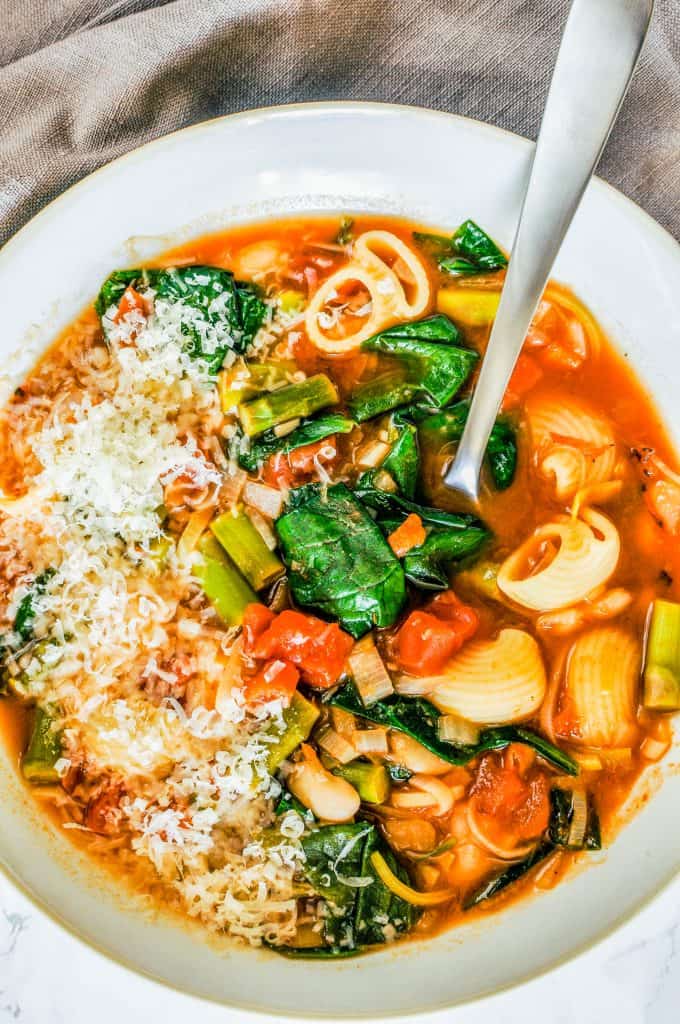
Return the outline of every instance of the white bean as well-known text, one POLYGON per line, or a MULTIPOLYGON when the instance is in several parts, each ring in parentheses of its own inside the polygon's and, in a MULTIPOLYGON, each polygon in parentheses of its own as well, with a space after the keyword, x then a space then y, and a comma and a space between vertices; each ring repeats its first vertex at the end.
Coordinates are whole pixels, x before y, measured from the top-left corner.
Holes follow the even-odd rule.
POLYGON ((351 784, 327 771, 311 748, 304 747, 304 760, 294 764, 287 778, 287 785, 291 792, 319 819, 335 823, 350 821, 360 808, 360 796, 351 784))
POLYGON ((441 775, 447 772, 452 768, 449 764, 432 753, 424 746, 405 734, 394 731, 389 736, 390 760, 407 768, 412 772, 420 774, 441 775))

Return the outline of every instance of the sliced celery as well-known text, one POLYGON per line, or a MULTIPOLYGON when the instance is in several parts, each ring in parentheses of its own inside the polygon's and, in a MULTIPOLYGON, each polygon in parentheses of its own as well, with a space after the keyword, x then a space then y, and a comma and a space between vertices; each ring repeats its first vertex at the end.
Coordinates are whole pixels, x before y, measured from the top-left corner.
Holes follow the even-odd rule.
POLYGON ((210 528, 214 535, 246 579, 255 590, 261 590, 283 574, 286 568, 274 552, 270 551, 259 532, 245 513, 241 511, 235 515, 230 512, 223 514, 211 522, 210 528))
POLYGON ((290 704, 283 712, 284 729, 272 733, 275 738, 269 747, 269 752, 267 762, 267 770, 272 775, 283 761, 290 756, 297 747, 307 739, 319 715, 319 710, 314 704, 303 697, 298 693, 294 693, 290 704))
POLYGON ((472 327, 487 326, 491 324, 495 318, 500 300, 500 291, 477 288, 460 287, 462 288, 442 288, 437 293, 437 309, 444 313, 457 323, 472 327))
POLYGON ((48 712, 37 706, 35 713, 32 732, 27 749, 23 756, 21 764, 23 776, 32 784, 54 784, 58 782, 60 777, 55 766, 63 754, 60 734, 54 727, 54 719, 48 712))
POLYGON ((308 416, 323 408, 337 403, 339 397, 336 388, 325 374, 317 374, 295 384, 291 384, 239 406, 239 413, 244 432, 251 437, 259 434, 282 423, 308 416))
POLYGON ((647 645, 644 674, 643 705, 650 710, 668 711, 680 710, 680 604, 664 600, 656 599, 653 606, 647 645))
POLYGON ((350 764, 334 766, 332 770, 334 774, 344 779, 356 788, 363 802, 374 804, 383 804, 390 795, 390 778, 388 770, 384 765, 359 762, 355 762, 350 764))
POLYGON ((199 545, 200 559, 194 569, 205 593, 222 619, 228 626, 233 627, 241 624, 245 608, 248 604, 257 602, 257 596, 246 581, 240 574, 214 536, 206 533, 199 545))

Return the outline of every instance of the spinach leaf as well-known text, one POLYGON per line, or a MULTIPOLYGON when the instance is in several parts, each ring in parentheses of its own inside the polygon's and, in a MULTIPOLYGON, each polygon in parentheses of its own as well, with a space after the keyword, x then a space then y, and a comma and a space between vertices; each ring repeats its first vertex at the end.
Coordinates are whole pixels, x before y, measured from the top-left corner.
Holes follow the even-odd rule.
POLYGON ((355 425, 354 421, 339 413, 332 413, 311 418, 303 419, 297 428, 283 436, 277 436, 274 429, 268 430, 252 441, 249 450, 238 454, 239 466, 250 472, 256 472, 259 465, 268 459, 272 454, 281 453, 285 454, 296 449, 340 433, 349 433, 355 425))
POLYGON ((465 382, 478 359, 478 354, 474 351, 457 346, 460 337, 457 327, 443 314, 437 314, 420 321, 395 325, 364 341, 361 346, 362 350, 377 352, 405 361, 409 383, 416 385, 418 389, 426 392, 438 407, 449 403, 465 382))
POLYGON ((481 529, 484 533, 485 537, 489 535, 482 522, 472 515, 451 513, 434 507, 424 506, 395 494, 380 490, 373 485, 375 475, 370 471, 361 476, 357 483, 355 493, 362 503, 377 512, 379 518, 386 517, 402 521, 411 513, 419 515, 424 524, 444 527, 459 531, 470 528, 481 529))
POLYGON ((419 914, 416 908, 392 892, 378 876, 371 862, 371 854, 376 851, 380 852, 393 872, 403 881, 410 885, 410 880, 406 871, 397 861, 390 848, 381 839, 374 827, 366 837, 363 848, 361 876, 373 878, 373 883, 358 890, 355 919, 355 934, 357 942, 369 945, 385 943, 386 938, 385 929, 391 927, 397 934, 408 932, 418 919, 419 914))
POLYGON ((396 695, 366 707, 361 700, 354 682, 349 680, 328 702, 369 721, 403 732, 419 742, 433 753, 449 763, 456 765, 464 765, 485 751, 502 749, 514 742, 523 743, 535 749, 538 754, 560 770, 571 775, 578 775, 578 765, 565 753, 542 737, 526 728, 508 725, 481 730, 477 744, 453 744, 439 739, 437 725, 440 713, 430 702, 421 698, 407 698, 396 695))
POLYGON ((407 579, 415 585, 425 590, 447 590, 450 584, 447 568, 448 564, 476 554, 488 537, 487 531, 481 528, 469 526, 462 530, 446 530, 438 528, 432 529, 423 543, 419 546, 410 550, 402 559, 403 568, 407 579))
POLYGON ((419 455, 417 431, 414 425, 407 422, 401 422, 396 415, 392 420, 391 433, 397 433, 389 453, 383 462, 381 468, 387 471, 397 484, 402 494, 408 499, 414 499, 418 480, 419 468, 419 455))
POLYGON ((404 573, 400 564, 369 514, 343 483, 324 488, 314 483, 291 491, 287 510, 275 523, 283 557, 289 569, 289 584, 295 601, 305 607, 312 607, 337 620, 354 637, 360 637, 374 626, 383 627, 393 624, 404 604, 406 596, 404 573))
POLYGON ((49 582, 57 572, 54 568, 47 568, 36 577, 30 589, 21 600, 16 613, 14 624, 14 630, 19 636, 22 641, 27 642, 33 637, 33 624, 36 616, 35 599, 44 593, 49 582))
POLYGON ((469 219, 462 223, 452 237, 414 231, 413 238, 425 252, 437 261, 440 270, 455 276, 492 272, 507 266, 507 259, 493 240, 473 221, 469 219))
POLYGON ((570 835, 572 822, 574 814, 574 796, 573 791, 554 787, 550 793, 551 812, 548 833, 550 839, 553 844, 571 849, 577 849, 600 850, 602 845, 600 823, 591 795, 587 794, 587 819, 585 832, 581 841, 576 844, 570 843, 570 835))
MULTIPOLYGON (((486 455, 493 481, 498 490, 503 490, 510 486, 514 478, 517 462, 517 444, 514 429, 507 420, 499 419, 495 423, 488 442, 486 455)), ((448 408, 435 412, 427 416, 419 415, 420 410, 416 410, 421 438, 424 444, 444 444, 460 441, 469 412, 470 401, 465 399, 448 408)))
POLYGON ((488 899, 492 897, 523 876, 552 853, 555 848, 551 842, 541 841, 524 860, 513 864, 472 892, 466 899, 463 906, 466 910, 478 905, 488 899))
POLYGON ((367 823, 322 826, 312 831, 301 840, 305 858, 304 873, 307 880, 326 902, 328 913, 325 922, 324 937, 329 946, 351 949, 356 946, 354 915, 358 886, 342 881, 349 878, 353 882, 362 876, 363 849, 366 838, 373 830, 373 826, 367 823))
POLYGON ((405 368, 378 375, 367 382, 359 385, 348 401, 349 412, 356 422, 360 423, 411 402, 419 390, 416 384, 408 381, 405 368))
POLYGON ((181 317, 181 332, 186 338, 186 349, 192 357, 205 360, 211 373, 215 373, 221 366, 228 350, 244 353, 265 319, 266 306, 251 283, 237 281, 232 273, 221 268, 205 266, 186 266, 161 269, 134 269, 114 272, 104 283, 94 306, 101 317, 114 305, 118 303, 129 284, 143 292, 150 288, 154 290, 156 299, 163 299, 174 304, 179 303, 186 314, 181 317))
POLYGON ((359 946, 354 946, 350 948, 343 948, 327 945, 312 947, 296 947, 265 942, 264 944, 272 951, 282 956, 294 959, 322 960, 355 957, 365 951, 359 946))
POLYGON ((473 264, 478 272, 487 273, 503 268, 507 266, 507 259, 493 240, 472 220, 468 218, 458 229, 453 236, 452 245, 456 254, 473 264))

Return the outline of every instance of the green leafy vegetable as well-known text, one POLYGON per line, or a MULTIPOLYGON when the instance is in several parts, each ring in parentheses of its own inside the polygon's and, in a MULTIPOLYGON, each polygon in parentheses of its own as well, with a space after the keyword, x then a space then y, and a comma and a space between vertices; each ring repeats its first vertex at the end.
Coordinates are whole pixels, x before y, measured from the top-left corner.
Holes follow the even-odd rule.
POLYGON ((445 315, 438 314, 419 321, 395 325, 364 341, 361 346, 362 350, 377 352, 403 361, 406 367, 408 383, 427 393, 438 407, 447 405, 466 381, 478 358, 477 352, 457 346, 460 336, 456 327, 445 315))
POLYGON ((554 851, 555 847, 549 841, 544 841, 537 844, 533 851, 523 860, 513 864, 471 893, 464 902, 464 909, 469 909, 496 895, 510 885, 526 874, 538 864, 545 859, 554 851))
POLYGON ((361 876, 363 847, 366 837, 373 831, 373 826, 368 823, 323 826, 314 830, 304 837, 301 842, 305 856, 304 874, 317 893, 325 899, 329 912, 325 924, 325 940, 331 947, 354 948, 356 944, 354 924, 354 912, 357 894, 357 886, 347 882, 354 882, 361 876))
POLYGON ((435 234, 414 232, 414 239, 426 253, 436 259, 441 270, 455 276, 494 272, 507 266, 507 259, 493 240, 473 221, 469 219, 463 222, 451 238, 435 234))
POLYGON ((373 881, 371 885, 361 887, 358 891, 355 920, 355 935, 358 942, 370 945, 384 943, 386 939, 385 929, 390 928, 398 934, 409 931, 418 919, 419 914, 416 908, 392 892, 379 878, 372 865, 371 854, 376 851, 380 852, 399 879, 410 885, 410 880, 406 871, 397 861, 389 847, 382 840, 374 827, 364 840, 360 873, 361 877, 370 877, 373 881))
POLYGON ((34 621, 36 616, 35 599, 44 593, 51 579, 55 576, 56 572, 55 568, 47 568, 36 577, 30 589, 22 599, 17 610, 14 623, 14 630, 23 642, 27 642, 32 638, 34 621))
POLYGON ((155 294, 155 300, 162 299, 174 304, 179 303, 185 312, 181 321, 181 329, 186 338, 186 349, 192 357, 205 359, 210 373, 215 373, 221 366, 228 350, 243 353, 252 341, 264 319, 267 307, 252 284, 236 280, 231 272, 221 268, 205 266, 187 266, 161 269, 133 269, 113 272, 104 283, 95 304, 99 316, 103 318, 112 306, 117 306, 127 287, 131 286, 143 293, 152 288, 155 294))
POLYGON ((418 480, 420 458, 419 453, 417 431, 413 424, 401 421, 399 416, 395 413, 390 429, 390 436, 396 435, 389 453, 382 463, 382 469, 388 472, 397 484, 402 495, 411 500, 414 498, 418 480))
MULTIPOLYGON (((487 448, 487 459, 494 484, 498 490, 505 490, 513 481, 517 463, 517 446, 514 428, 506 420, 498 419, 492 429, 487 448)), ((448 408, 435 412, 428 416, 422 415, 422 410, 417 411, 420 436, 424 444, 431 445, 437 444, 442 445, 460 441, 469 412, 470 401, 465 399, 448 408)))
POLYGON ((60 732, 56 729, 53 716, 45 709, 36 706, 32 731, 28 746, 22 758, 21 764, 22 772, 27 781, 34 785, 58 783, 60 777, 56 767, 59 760, 62 756, 62 744, 60 732))
POLYGON ((354 426, 354 421, 339 413, 331 413, 302 421, 298 427, 283 437, 277 436, 273 429, 265 432, 252 442, 249 450, 238 454, 239 466, 250 472, 256 472, 259 465, 267 460, 272 454, 281 453, 285 454, 303 446, 317 442, 333 435, 350 433, 354 426))
POLYGON ((348 408, 353 418, 360 423, 406 404, 410 402, 418 392, 418 386, 407 379, 406 368, 402 367, 377 376, 359 386, 348 402, 348 408))
POLYGON ((360 503, 343 483, 323 489, 320 485, 307 485, 291 492, 287 510, 275 523, 284 560, 289 568, 289 583, 293 597, 298 604, 316 609, 335 620, 354 637, 360 637, 374 626, 383 627, 393 624, 402 608, 406 597, 404 574, 400 564, 386 542, 380 530, 360 503))
POLYGON ((576 849, 600 850, 602 845, 599 817, 593 803, 591 796, 580 791, 576 793, 572 790, 555 787, 550 792, 551 811, 548 832, 551 842, 557 846, 576 849), (583 814, 583 820, 574 821, 579 814, 583 814), (574 832, 574 825, 576 829, 576 836, 574 832))
POLYGON ((482 730, 477 744, 453 744, 439 739, 437 724, 440 713, 431 703, 421 698, 390 697, 366 707, 362 702, 354 684, 351 680, 330 698, 330 703, 369 721, 400 731, 410 736, 442 759, 454 765, 464 765, 484 751, 502 749, 514 742, 523 743, 533 748, 543 758, 565 773, 572 775, 578 775, 578 765, 568 755, 536 733, 519 726, 502 726, 482 730))
POLYGON ((338 245, 347 245, 353 240, 353 234, 354 218, 345 215, 341 220, 340 225, 335 240, 338 245))
POLYGON ((340 948, 336 946, 323 945, 323 946, 298 947, 283 945, 276 945, 265 942, 266 946, 275 953, 288 958, 296 959, 322 960, 355 957, 363 952, 362 947, 356 946, 349 948, 340 948))

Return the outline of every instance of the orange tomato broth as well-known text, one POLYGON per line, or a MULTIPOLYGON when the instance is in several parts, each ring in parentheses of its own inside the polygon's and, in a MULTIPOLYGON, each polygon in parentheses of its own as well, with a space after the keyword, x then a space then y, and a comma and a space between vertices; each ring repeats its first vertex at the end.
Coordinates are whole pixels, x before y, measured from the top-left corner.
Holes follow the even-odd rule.
MULTIPOLYGON (((567 403, 572 396, 589 403, 611 421, 623 452, 651 447, 673 467, 677 462, 665 429, 651 398, 624 357, 602 336, 599 352, 591 354, 576 371, 542 361, 532 388, 558 392, 567 403)), ((631 455, 622 494, 606 505, 604 512, 614 520, 621 536, 621 556, 614 585, 629 588, 636 595, 631 605, 617 620, 643 636, 650 601, 656 596, 680 601, 680 549, 666 529, 652 517, 644 499, 642 476, 635 458, 631 455)), ((303 267, 313 243, 332 244, 339 228, 339 217, 317 216, 250 224, 194 239, 165 252, 149 266, 204 264, 232 269, 240 250, 258 241, 271 240, 293 254, 303 267)), ((519 461, 514 484, 504 493, 487 489, 482 497, 481 516, 494 533, 491 556, 499 559, 510 553, 538 526, 566 508, 551 495, 549 487, 532 471, 530 445, 520 408, 510 413, 518 427, 519 461)), ((645 764, 636 747, 630 764, 581 774, 593 794, 602 823, 605 844, 612 838, 617 814, 645 764)), ((299 337, 294 349, 299 365, 308 373, 323 371, 331 375, 345 397, 359 378, 369 378, 376 368, 375 358, 361 354, 343 358, 324 357, 304 338, 304 327, 294 326, 299 337)), ((527 625, 527 616, 457 585, 455 575, 451 583, 458 596, 474 605, 480 620, 478 637, 490 636, 506 625, 527 625)), ((589 856, 564 851, 511 887, 489 904, 488 909, 515 900, 536 885, 542 888, 554 884, 574 860, 589 856)), ((438 506, 460 512, 460 504, 441 484, 442 454, 426 451, 421 475, 425 496, 438 506)), ((26 741, 26 712, 17 700, 10 698, 0 702, 0 725, 16 759, 26 741)), ((127 876, 147 889, 151 885, 165 903, 173 904, 173 895, 131 856, 101 850, 95 854, 114 870, 123 863, 127 876)), ((353 234, 376 228, 389 230, 415 249, 411 235, 416 225, 400 219, 359 215, 354 219, 353 234)), ((413 934, 422 935, 437 932, 462 916, 458 904, 425 910, 413 934)), ((93 311, 89 308, 55 343, 43 359, 56 359, 64 340, 80 336, 87 345, 97 333, 93 311)), ((433 303, 437 287, 465 288, 481 284, 479 279, 457 281, 439 273, 434 263, 424 258, 432 286, 433 303)), ((412 873, 413 886, 435 888, 447 877, 446 863, 455 860, 455 848, 436 863, 441 879, 436 884, 418 865, 412 873)), ((462 328, 463 342, 483 354, 490 328, 462 328)), ((440 821, 427 811, 412 815, 431 824, 438 844, 449 835, 448 818, 440 821)), ((565 639, 542 635, 540 641, 550 665, 565 639)), ((466 769, 452 768, 446 781, 468 785, 475 772, 474 764, 466 769)), ((653 716, 642 714, 640 736, 655 734, 659 724, 653 716)), ((341 265, 343 258, 330 252, 331 266, 317 271, 319 282, 341 265)), ((482 287, 499 288, 503 272, 481 280, 482 287)), ((73 830, 68 835, 78 845, 90 845, 86 834, 73 830)), ((11 462, 2 471, 3 482, 11 491, 12 469, 11 462)), ((553 289, 553 295, 573 297, 567 289, 553 289)), ((490 759, 498 767, 504 755, 493 754, 490 759)), ((339 447, 346 455, 348 442, 343 439, 339 447)), ((364 424, 364 441, 372 429, 364 424)), ((527 778, 537 770, 529 765, 527 778)))

